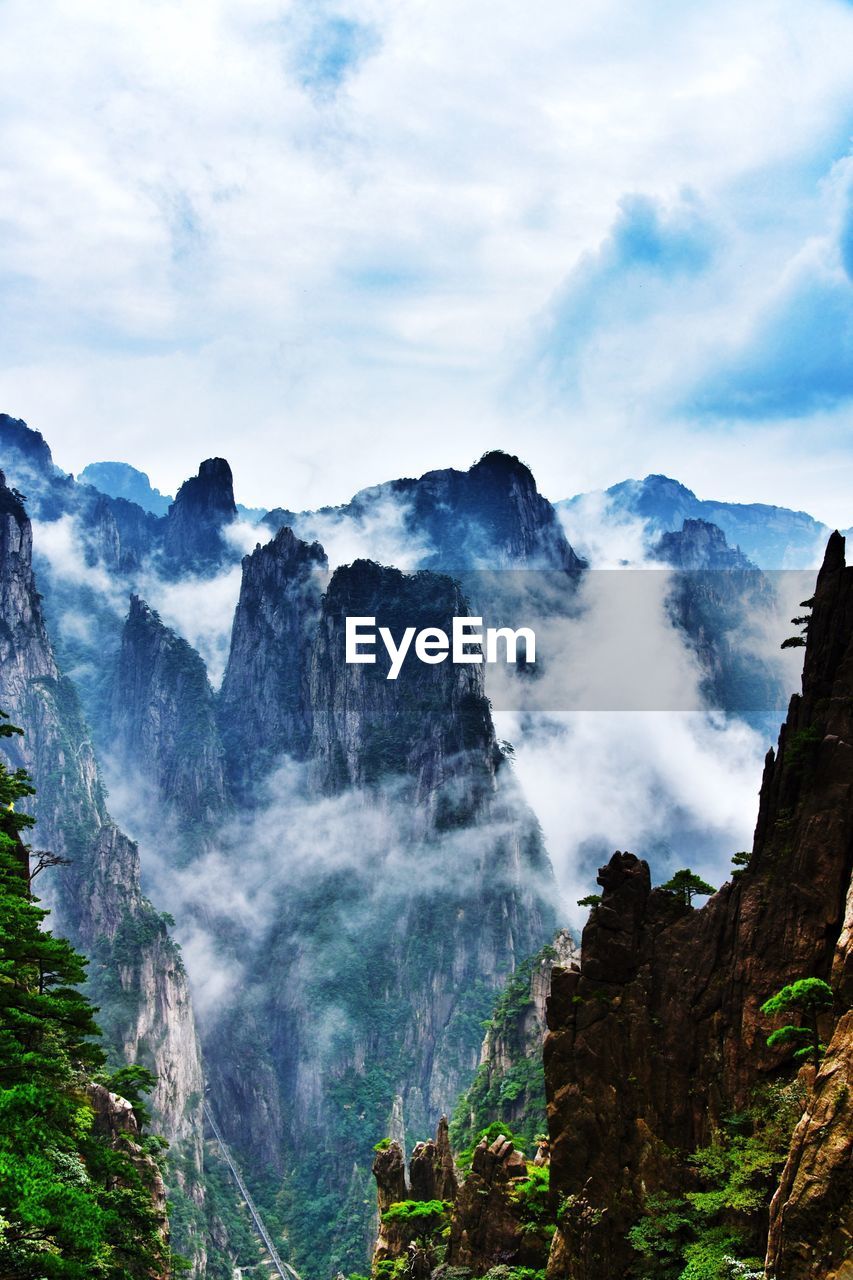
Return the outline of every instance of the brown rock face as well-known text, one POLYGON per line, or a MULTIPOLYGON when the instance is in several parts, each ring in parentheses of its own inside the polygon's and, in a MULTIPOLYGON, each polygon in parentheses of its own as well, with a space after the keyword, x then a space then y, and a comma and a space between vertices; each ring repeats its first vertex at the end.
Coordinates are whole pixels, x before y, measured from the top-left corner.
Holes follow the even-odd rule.
MULTIPOLYGON (((832 981, 844 1000, 851 995, 853 912, 848 904, 853 862, 853 570, 845 567, 843 538, 832 536, 816 589, 804 665, 803 693, 792 698, 777 752, 767 754, 751 864, 698 911, 651 887, 647 865, 630 854, 616 854, 598 876, 604 894, 584 930, 580 972, 554 970, 545 1061, 552 1157, 550 1182, 560 1202, 570 1195, 584 1223, 564 1217, 551 1254, 551 1276, 604 1280, 623 1273, 632 1255, 625 1236, 645 1197, 667 1187, 672 1167, 666 1150, 689 1151, 707 1142, 722 1116, 747 1105, 754 1085, 779 1069, 784 1057, 765 1045, 769 1027, 759 1005, 783 985, 809 975, 832 981)), ((842 1021, 800 1127, 771 1231, 778 1275, 787 1280, 829 1274, 807 1269, 811 1260, 838 1248, 827 1215, 835 1204, 850 1204, 849 1103, 840 1108, 835 1096, 849 1067, 849 1036, 842 1021), (834 1155, 816 1133, 823 1121, 809 1122, 811 1111, 832 1123, 834 1155), (813 1169, 826 1181, 819 1193, 809 1178, 813 1169), (819 1199, 827 1212, 812 1211, 819 1199)))
POLYGON ((526 1161, 509 1140, 499 1136, 489 1147, 483 1139, 475 1150, 470 1173, 460 1189, 453 1213, 447 1260, 450 1266, 470 1267, 475 1276, 482 1275, 492 1267, 502 1264, 541 1268, 547 1255, 547 1243, 538 1233, 526 1230, 519 1203, 512 1193, 527 1176, 526 1161))
POLYGON ((443 1116, 439 1122, 436 1139, 419 1143, 415 1147, 412 1154, 409 1173, 412 1199, 424 1201, 434 1200, 453 1201, 456 1196, 458 1185, 450 1144, 447 1118, 443 1116))
MULTIPOLYGON (((85 1088, 93 1114, 93 1132, 109 1141, 110 1145, 129 1154, 142 1182, 149 1190, 158 1221, 158 1231, 163 1241, 167 1242, 169 1238, 169 1223, 165 1185, 156 1162, 139 1147, 139 1129, 132 1105, 100 1084, 89 1082, 85 1088)), ((167 1267, 157 1276, 155 1280, 169 1280, 170 1271, 167 1267)))
POLYGON ((409 1198, 406 1180, 405 1160, 403 1152, 397 1143, 392 1143, 387 1149, 378 1152, 373 1164, 373 1172, 377 1183, 378 1203, 379 1213, 383 1214, 393 1204, 409 1198))
POLYGON ((849 1012, 839 1020, 805 1112, 794 1133, 789 1158, 771 1207, 767 1260, 768 1274, 793 1280, 848 1280, 853 1274, 853 1013, 849 1012))
POLYGON ((418 1143, 413 1150, 407 1183, 404 1153, 398 1142, 392 1142, 388 1148, 377 1153, 373 1166, 377 1189, 380 1224, 373 1255, 373 1269, 379 1262, 409 1256, 412 1274, 420 1268, 428 1273, 434 1260, 431 1247, 418 1240, 420 1227, 418 1221, 385 1221, 384 1217, 393 1204, 408 1200, 423 1202, 436 1201, 454 1201, 457 1190, 457 1177, 450 1146, 447 1118, 443 1116, 439 1122, 435 1140, 418 1143))

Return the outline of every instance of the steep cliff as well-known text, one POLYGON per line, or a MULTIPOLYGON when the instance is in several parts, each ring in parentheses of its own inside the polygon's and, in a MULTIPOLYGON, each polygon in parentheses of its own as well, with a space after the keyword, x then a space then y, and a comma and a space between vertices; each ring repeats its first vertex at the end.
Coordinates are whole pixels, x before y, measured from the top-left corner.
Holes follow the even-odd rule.
POLYGON ((110 756, 122 770, 151 788, 153 801, 161 806, 160 820, 172 820, 187 842, 183 852, 202 841, 228 805, 223 749, 216 721, 214 698, 203 661, 185 641, 173 633, 138 596, 132 596, 113 677, 109 727, 110 756))
POLYGON ((202 462, 197 475, 182 484, 167 514, 163 538, 163 550, 166 563, 179 571, 191 569, 202 571, 209 570, 234 557, 224 536, 224 531, 237 517, 231 468, 225 459, 213 458, 202 462))
POLYGON ((233 624, 230 652, 219 701, 222 736, 227 748, 230 777, 239 795, 249 798, 253 787, 285 753, 300 759, 305 757, 310 739, 312 720, 308 683, 309 657, 319 621, 321 594, 326 585, 327 560, 322 547, 316 542, 309 545, 297 539, 289 528, 281 528, 271 542, 244 558, 241 589, 233 624))
MULTIPOLYGON (((723 1161, 740 1150, 731 1119, 740 1115, 756 1142, 794 1106, 788 1055, 766 1045, 770 1024, 759 1006, 782 986, 806 976, 835 981, 840 1000, 849 1000, 849 897, 853 857, 853 769, 851 709, 853 702, 853 570, 845 568, 843 539, 833 534, 818 578, 805 658, 802 694, 793 696, 777 750, 768 754, 750 864, 698 911, 651 885, 646 863, 618 852, 598 875, 603 897, 584 929, 580 971, 554 970, 545 1061, 552 1157, 552 1183, 560 1210, 549 1274, 595 1280, 623 1273, 638 1258, 626 1235, 647 1245, 660 1198, 702 1190, 712 1151, 723 1161)), ((812 1196, 829 1206, 844 1202, 849 1179, 847 1109, 838 1105, 839 1067, 846 1035, 843 1021, 795 1140, 774 1213, 771 1248, 780 1262, 780 1277, 824 1275, 818 1257, 842 1256, 850 1238, 820 1215, 808 1214, 812 1196), (837 1124, 834 1156, 814 1138, 813 1115, 821 1113, 837 1124), (828 1181, 820 1191, 803 1184, 810 1164, 822 1160, 828 1181)), ((728 1225, 753 1253, 764 1246, 768 1223, 760 1194, 749 1211, 730 1212, 728 1225)), ((766 1177, 773 1176, 780 1134, 774 1133, 775 1148, 765 1148, 766 1177)))
POLYGON ((344 506, 297 514, 277 507, 263 519, 274 530, 287 523, 300 535, 313 524, 312 516, 322 516, 326 522, 349 520, 369 532, 372 520, 381 524, 380 515, 394 507, 402 517, 399 540, 404 551, 407 543, 420 568, 457 573, 464 570, 529 569, 579 571, 584 566, 567 541, 552 505, 538 492, 532 472, 517 457, 498 451, 488 452, 466 472, 448 468, 427 472, 422 477, 395 480, 360 491, 344 506))
POLYGON ((480 1055, 480 1064, 472 1084, 460 1098, 454 1113, 451 1133, 455 1150, 467 1148, 479 1132, 494 1123, 501 1123, 521 1142, 525 1150, 532 1152, 547 1128, 542 1050, 546 1031, 546 1005, 554 966, 569 968, 579 960, 579 949, 569 930, 561 930, 545 948, 519 965, 498 998, 488 1021, 480 1055))
POLYGON ((786 690, 780 667, 765 654, 763 636, 773 630, 775 598, 769 579, 737 548, 730 547, 722 530, 702 519, 685 519, 680 530, 665 533, 650 549, 650 557, 674 569, 667 605, 672 622, 683 631, 703 673, 701 689, 706 702, 732 715, 743 716, 770 736, 784 713, 786 690))
MULTIPOLYGON (((306 755, 298 777, 299 800, 277 818, 278 861, 289 868, 283 890, 276 893, 270 931, 244 976, 253 998, 225 1011, 209 1032, 215 1105, 229 1140, 255 1164, 283 1168, 287 1175, 286 1218, 295 1258, 312 1274, 362 1266, 370 1212, 365 1155, 387 1129, 392 1111, 410 1133, 423 1135, 455 1100, 477 1065, 484 1016, 514 966, 554 935, 553 880, 537 824, 521 798, 495 736, 480 666, 410 664, 394 682, 384 679, 388 667, 345 663, 343 613, 374 613, 380 624, 449 626, 467 607, 452 579, 429 573, 409 575, 364 561, 335 571, 320 608, 308 654, 307 685, 287 672, 288 657, 271 640, 261 654, 249 642, 240 648, 251 662, 272 662, 271 679, 285 675, 306 703, 310 739, 296 720, 291 742, 306 755), (345 1203, 330 1209, 323 1189, 329 1185, 350 1187, 345 1203), (312 824, 311 857, 295 860, 290 849, 305 847, 304 824, 312 824)), ((286 598, 289 585, 322 564, 322 553, 280 533, 277 547, 251 556, 243 572, 259 577, 263 635, 290 637, 292 620, 271 613, 276 590, 284 592, 283 610, 303 607, 286 598)), ((265 803, 276 805, 280 783, 273 776, 265 803)), ((243 678, 234 662, 228 671, 235 690, 243 678)), ((256 822, 266 822, 260 797, 256 822)))
MULTIPOLYGON (((0 702, 27 731, 23 741, 9 740, 7 755, 30 771, 38 788, 36 841, 70 863, 55 874, 54 907, 59 925, 75 945, 91 957, 90 983, 110 1051, 117 1061, 139 1061, 159 1077, 153 1099, 159 1129, 182 1151, 187 1151, 195 1176, 200 1169, 201 1098, 203 1087, 199 1051, 183 964, 162 919, 140 892, 138 849, 109 819, 90 740, 72 686, 59 671, 49 643, 31 565, 32 529, 21 501, 0 476, 0 702)), ((200 1194, 195 1182, 189 1191, 200 1194)))

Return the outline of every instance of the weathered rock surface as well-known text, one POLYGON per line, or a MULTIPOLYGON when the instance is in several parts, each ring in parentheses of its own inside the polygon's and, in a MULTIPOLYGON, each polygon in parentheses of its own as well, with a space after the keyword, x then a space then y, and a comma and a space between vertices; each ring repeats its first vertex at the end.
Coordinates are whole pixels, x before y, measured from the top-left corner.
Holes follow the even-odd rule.
POLYGON ((541 1268, 547 1258, 548 1242, 546 1236, 527 1227, 517 1195, 517 1187, 528 1178, 525 1157, 514 1149, 512 1142, 499 1136, 490 1145, 483 1139, 474 1152, 471 1169, 460 1189, 453 1209, 447 1258, 448 1266, 469 1267, 474 1276, 480 1276, 493 1267, 502 1265, 541 1268))
POLYGON ((107 1038, 128 1061, 141 1061, 159 1077, 152 1099, 159 1131, 189 1154, 191 1167, 201 1169, 201 1102, 203 1083, 199 1050, 184 968, 165 925, 140 890, 138 848, 110 821, 92 746, 72 685, 59 672, 47 634, 31 564, 32 531, 24 506, 4 482, 0 482, 0 704, 27 733, 23 739, 5 739, 4 750, 15 764, 29 769, 37 788, 35 843, 69 859, 69 865, 52 872, 53 882, 42 888, 61 931, 92 960, 88 977, 107 1038))
POLYGON ((435 1139, 415 1145, 410 1162, 409 1174, 413 1198, 422 1201, 434 1200, 453 1201, 457 1194, 458 1182, 450 1145, 448 1121, 443 1115, 439 1121, 435 1139))
POLYGON ((580 949, 569 930, 561 930, 542 951, 523 962, 510 977, 491 1014, 483 1041, 476 1075, 454 1112, 453 1135, 456 1149, 466 1149, 480 1131, 493 1123, 505 1124, 530 1154, 546 1127, 542 1052, 546 1029, 546 1005, 551 987, 551 976, 555 967, 571 968, 580 961, 580 949))
MULTIPOLYGON (((839 960, 836 947, 843 932, 853 864, 853 598, 853 570, 845 568, 843 538, 832 535, 818 580, 803 673, 803 693, 792 698, 777 752, 767 755, 751 864, 697 912, 680 904, 672 896, 651 888, 646 864, 629 854, 616 854, 598 877, 604 894, 584 929, 580 972, 555 970, 549 1007, 545 1060, 552 1151, 551 1184, 558 1196, 585 1197, 593 1212, 583 1268, 566 1229, 559 1231, 551 1261, 551 1275, 598 1280, 621 1273, 631 1256, 624 1236, 645 1196, 664 1186, 672 1150, 689 1151, 707 1142, 724 1114, 744 1108, 756 1083, 778 1071, 783 1055, 765 1045, 768 1027, 759 1005, 782 986, 806 975, 832 979, 844 990, 849 962, 839 960)), ((812 1257, 830 1249, 830 1227, 813 1225, 812 1257)), ((796 1256, 797 1240, 789 1236, 782 1246, 786 1260, 796 1256)), ((836 1147, 844 1149, 843 1112, 836 1147)), ((788 1269, 783 1277, 817 1274, 788 1269)))
POLYGON ((804 1114, 793 1135, 790 1155, 771 1207, 767 1260, 768 1275, 789 1280, 845 1280, 853 1274, 853 1012, 846 1012, 839 1021, 818 1074, 804 1114))
POLYGON ((304 760, 310 739, 312 720, 308 683, 308 667, 319 620, 321 596, 326 584, 327 559, 320 544, 300 542, 288 528, 281 528, 270 542, 244 558, 241 589, 233 626, 230 653, 219 701, 222 735, 227 747, 230 774, 237 793, 249 797, 253 783, 264 777, 285 754, 304 760))
POLYGON ((163 545, 166 562, 181 570, 192 568, 200 571, 217 567, 226 559, 233 558, 223 535, 224 529, 237 518, 231 469, 225 458, 214 458, 202 461, 197 475, 182 483, 166 517, 163 545))
POLYGON ((172 819, 191 841, 198 842, 222 814, 228 804, 224 754, 217 725, 214 697, 203 661, 191 646, 163 624, 157 613, 135 594, 131 601, 113 677, 109 729, 110 753, 130 775, 152 790, 152 801, 162 806, 159 820, 172 819))
MULTIPOLYGON (((347 505, 318 512, 325 520, 352 520, 370 530, 370 523, 393 506, 402 516, 401 538, 417 549, 416 561, 419 568, 456 573, 465 570, 525 569, 581 571, 583 563, 570 547, 552 505, 539 493, 529 468, 514 455, 493 451, 486 454, 465 473, 449 468, 428 472, 417 479, 399 479, 360 491, 347 505)), ((295 513, 278 508, 263 519, 274 530, 286 523, 298 533, 312 526, 312 513, 295 513)))
MULTIPOLYGON (((102 1085, 90 1081, 86 1087, 86 1093, 93 1112, 93 1132, 108 1141, 111 1146, 121 1149, 129 1155, 144 1185, 149 1188, 161 1239, 166 1243, 169 1239, 169 1223, 166 1190, 160 1170, 155 1161, 139 1147, 139 1127, 131 1104, 125 1099, 111 1092, 102 1085)), ((169 1280, 170 1270, 164 1268, 155 1280, 169 1280)))
POLYGON ((743 716, 768 733, 774 731, 785 710, 786 689, 779 668, 761 652, 761 646, 748 643, 748 638, 775 625, 775 597, 767 577, 737 548, 730 547, 722 530, 703 519, 685 519, 681 530, 667 532, 649 549, 652 558, 674 569, 667 605, 671 619, 683 631, 703 673, 702 690, 705 700, 733 715, 743 716))

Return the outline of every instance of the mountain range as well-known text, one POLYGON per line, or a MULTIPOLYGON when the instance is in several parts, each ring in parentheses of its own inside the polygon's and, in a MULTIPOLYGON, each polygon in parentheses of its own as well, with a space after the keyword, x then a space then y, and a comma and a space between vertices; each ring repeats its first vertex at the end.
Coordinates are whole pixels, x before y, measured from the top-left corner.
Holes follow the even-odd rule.
MULTIPOLYGON (((551 505, 519 458, 493 451, 464 471, 446 469, 365 489, 344 506, 309 512, 240 510, 228 461, 206 458, 170 502, 125 464, 92 464, 75 480, 55 465, 45 439, 18 420, 0 415, 2 652, 0 702, 27 731, 20 757, 38 785, 38 840, 69 859, 49 890, 57 921, 92 960, 89 979, 115 1059, 148 1064, 159 1078, 154 1100, 159 1126, 172 1143, 173 1229, 197 1276, 230 1277, 240 1235, 215 1188, 215 1162, 205 1149, 201 1099, 207 1099, 284 1251, 308 1279, 362 1270, 376 1231, 370 1163, 377 1140, 425 1138, 475 1085, 478 1067, 502 1052, 497 1034, 483 1049, 483 1030, 509 980, 539 955, 537 995, 520 1056, 532 1062, 542 1030, 545 986, 557 958, 569 964, 576 950, 565 930, 565 896, 510 744, 501 737, 496 695, 481 666, 410 665, 392 682, 383 667, 352 666, 343 659, 342 619, 366 613, 393 627, 449 626, 453 617, 494 609, 501 618, 531 607, 560 636, 578 636, 596 607, 595 560, 576 551, 566 534, 592 509, 589 498, 551 505)), ((602 521, 641 521, 644 571, 664 583, 656 622, 684 659, 699 714, 764 725, 790 692, 776 657, 741 642, 747 621, 775 625, 776 599, 764 569, 807 562, 822 531, 810 517, 780 508, 703 503, 673 481, 653 477, 608 489, 602 521)), ((555 657, 510 685, 521 743, 561 733, 541 712, 565 672, 555 657)), ((482 1074, 470 1105, 482 1120, 510 1065, 482 1074)), ((517 1078, 525 1115, 541 1092, 526 1066, 517 1078)), ((555 1162, 566 1193, 574 1195, 575 1170, 555 1162)), ((613 918, 602 904, 586 929, 613 918)), ((560 1085, 550 1082, 552 1128, 560 1085)))

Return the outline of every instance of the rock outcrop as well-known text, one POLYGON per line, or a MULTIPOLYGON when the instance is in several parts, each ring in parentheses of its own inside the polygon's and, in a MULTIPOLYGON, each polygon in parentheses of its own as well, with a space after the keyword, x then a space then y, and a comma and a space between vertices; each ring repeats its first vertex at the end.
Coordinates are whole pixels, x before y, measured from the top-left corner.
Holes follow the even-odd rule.
MULTIPOLYGON (((551 1254, 551 1276, 602 1280, 622 1273, 631 1258, 626 1235, 643 1202, 679 1177, 673 1152, 689 1152, 708 1142, 725 1115, 746 1108, 755 1085, 780 1073, 785 1056, 765 1043, 769 1025, 759 1006, 780 987, 807 975, 829 980, 849 999, 849 901, 853 856, 853 570, 845 568, 843 539, 833 534, 817 582, 804 665, 802 694, 793 696, 776 753, 770 752, 765 766, 754 845, 749 865, 697 912, 650 884, 647 864, 629 854, 617 853, 598 875, 603 895, 584 929, 580 970, 554 970, 545 1053, 554 1192, 585 1214, 586 1231, 564 1217, 551 1254)), ((779 1259, 827 1257, 836 1246, 829 1223, 812 1217, 808 1242, 797 1238, 797 1216, 816 1192, 803 1184, 811 1161, 818 1159, 809 1108, 838 1114, 835 1163, 828 1157, 828 1185, 819 1193, 827 1207, 843 1201, 849 1178, 843 1108, 830 1101, 839 1078, 836 1042, 796 1139, 771 1230, 771 1245, 779 1259)), ((822 1272, 782 1268, 785 1279, 822 1272)))
POLYGON ((110 756, 124 775, 139 779, 143 789, 150 789, 152 801, 159 806, 159 821, 174 822, 189 848, 198 844, 222 816, 228 802, 223 749, 217 725, 214 697, 203 661, 191 646, 163 624, 157 613, 135 594, 132 598, 112 681, 109 728, 110 756))
POLYGON ((473 1276, 482 1276, 493 1267, 502 1265, 542 1269, 547 1258, 549 1237, 527 1220, 520 1189, 528 1177, 527 1161, 506 1137, 499 1136, 489 1145, 484 1139, 474 1151, 471 1169, 460 1189, 452 1213, 447 1258, 448 1266, 469 1268, 473 1276))
POLYGON ((231 469, 226 459, 214 458, 202 462, 197 475, 183 482, 166 516, 163 545, 166 563, 179 571, 190 569, 202 572, 217 568, 225 559, 234 559, 234 553, 230 552, 222 531, 237 518, 231 469))
POLYGON ((480 1142, 474 1150, 470 1169, 462 1182, 453 1162, 446 1117, 441 1118, 434 1141, 418 1143, 411 1154, 407 1179, 404 1155, 397 1142, 378 1152, 373 1167, 377 1188, 380 1223, 373 1255, 374 1275, 380 1270, 380 1264, 406 1258, 408 1276, 428 1275, 441 1256, 446 1267, 464 1269, 459 1273, 480 1276, 497 1266, 543 1268, 547 1257, 550 1233, 531 1211, 529 1196, 530 1167, 525 1157, 505 1135, 480 1142))
MULTIPOLYGON (((159 1234, 162 1241, 168 1243, 170 1234, 166 1190, 161 1172, 154 1159, 143 1151, 140 1145, 140 1131, 131 1103, 97 1083, 88 1082, 85 1092, 93 1114, 93 1133, 130 1155, 141 1182, 149 1191, 155 1212, 159 1234)), ((170 1269, 164 1269, 153 1280, 170 1280, 170 1269)))
MULTIPOLYGON (((278 787, 298 786, 299 798, 292 820, 297 840, 306 821, 319 824, 309 860, 293 862, 287 819, 281 824, 282 860, 292 869, 275 901, 270 931, 245 979, 257 998, 225 1012, 211 1032, 212 1079, 219 1120, 234 1147, 277 1168, 298 1159, 308 1202, 316 1201, 315 1178, 353 1186, 354 1166, 364 1179, 363 1153, 396 1115, 396 1128, 423 1134, 453 1103, 477 1066, 483 1020, 510 972, 554 934, 553 877, 537 824, 513 781, 510 763, 498 748, 480 666, 412 664, 391 682, 381 661, 373 667, 345 663, 343 616, 374 613, 380 626, 450 626, 450 617, 467 611, 457 585, 447 577, 426 572, 409 575, 362 560, 336 571, 319 606, 312 638, 302 588, 323 566, 321 549, 296 542, 286 530, 244 564, 243 610, 224 692, 237 714, 240 689, 249 690, 259 663, 269 689, 283 679, 295 698, 278 711, 255 700, 246 712, 250 722, 274 726, 265 740, 296 756, 297 765, 257 800, 257 822, 265 823, 263 803, 276 805, 278 787), (281 652, 292 636, 308 651, 307 684, 302 683, 299 654, 281 652), (351 847, 370 829, 370 848, 351 847), (300 724, 302 691, 309 739, 300 724), (251 1073, 243 1059, 251 1045, 251 1073), (317 1035, 318 1009, 325 1034, 317 1035)), ((360 1265, 352 1222, 364 1200, 353 1192, 356 1208, 348 1222, 327 1223, 321 1246, 343 1271, 360 1265)), ((320 1230, 305 1211, 288 1226, 299 1248, 300 1233, 320 1230)))
POLYGON ((238 794, 249 799, 253 787, 285 755, 304 760, 310 742, 312 718, 308 684, 310 654, 319 623, 321 595, 327 584, 327 559, 319 543, 306 544, 295 537, 289 528, 281 528, 270 542, 243 559, 241 589, 233 624, 230 652, 219 701, 222 736, 226 745, 231 779, 238 794))
POLYGON ((480 1053, 480 1063, 473 1081, 459 1101, 454 1112, 452 1127, 454 1146, 459 1150, 467 1148, 479 1132, 494 1123, 504 1124, 529 1153, 546 1130, 545 1087, 542 1059, 543 1044, 546 1033, 546 1005, 551 986, 551 975, 555 967, 572 968, 580 959, 580 949, 569 930, 561 930, 544 949, 519 965, 498 997, 488 1022, 480 1053))
POLYGON ((416 479, 398 479, 360 491, 344 506, 299 514, 279 508, 268 513, 264 520, 274 530, 287 523, 299 534, 315 525, 315 515, 328 522, 349 520, 362 527, 369 539, 372 522, 381 527, 392 509, 399 515, 401 551, 409 551, 418 567, 441 572, 512 569, 559 570, 577 574, 585 566, 569 545, 552 505, 538 492, 532 472, 515 456, 492 450, 465 472, 449 468, 428 472, 416 479))
POLYGON ((786 690, 780 666, 763 653, 762 636, 774 632, 776 599, 768 578, 737 548, 730 547, 722 530, 702 519, 686 519, 680 530, 666 533, 650 548, 650 557, 673 569, 667 607, 674 624, 683 631, 703 673, 701 690, 705 701, 731 715, 741 716, 768 735, 774 733, 785 708, 786 690))
POLYGON ((443 1115, 439 1120, 435 1139, 417 1143, 413 1150, 410 1162, 409 1175, 413 1198, 422 1201, 436 1200, 443 1201, 454 1201, 458 1190, 458 1181, 450 1144, 448 1120, 443 1115))

